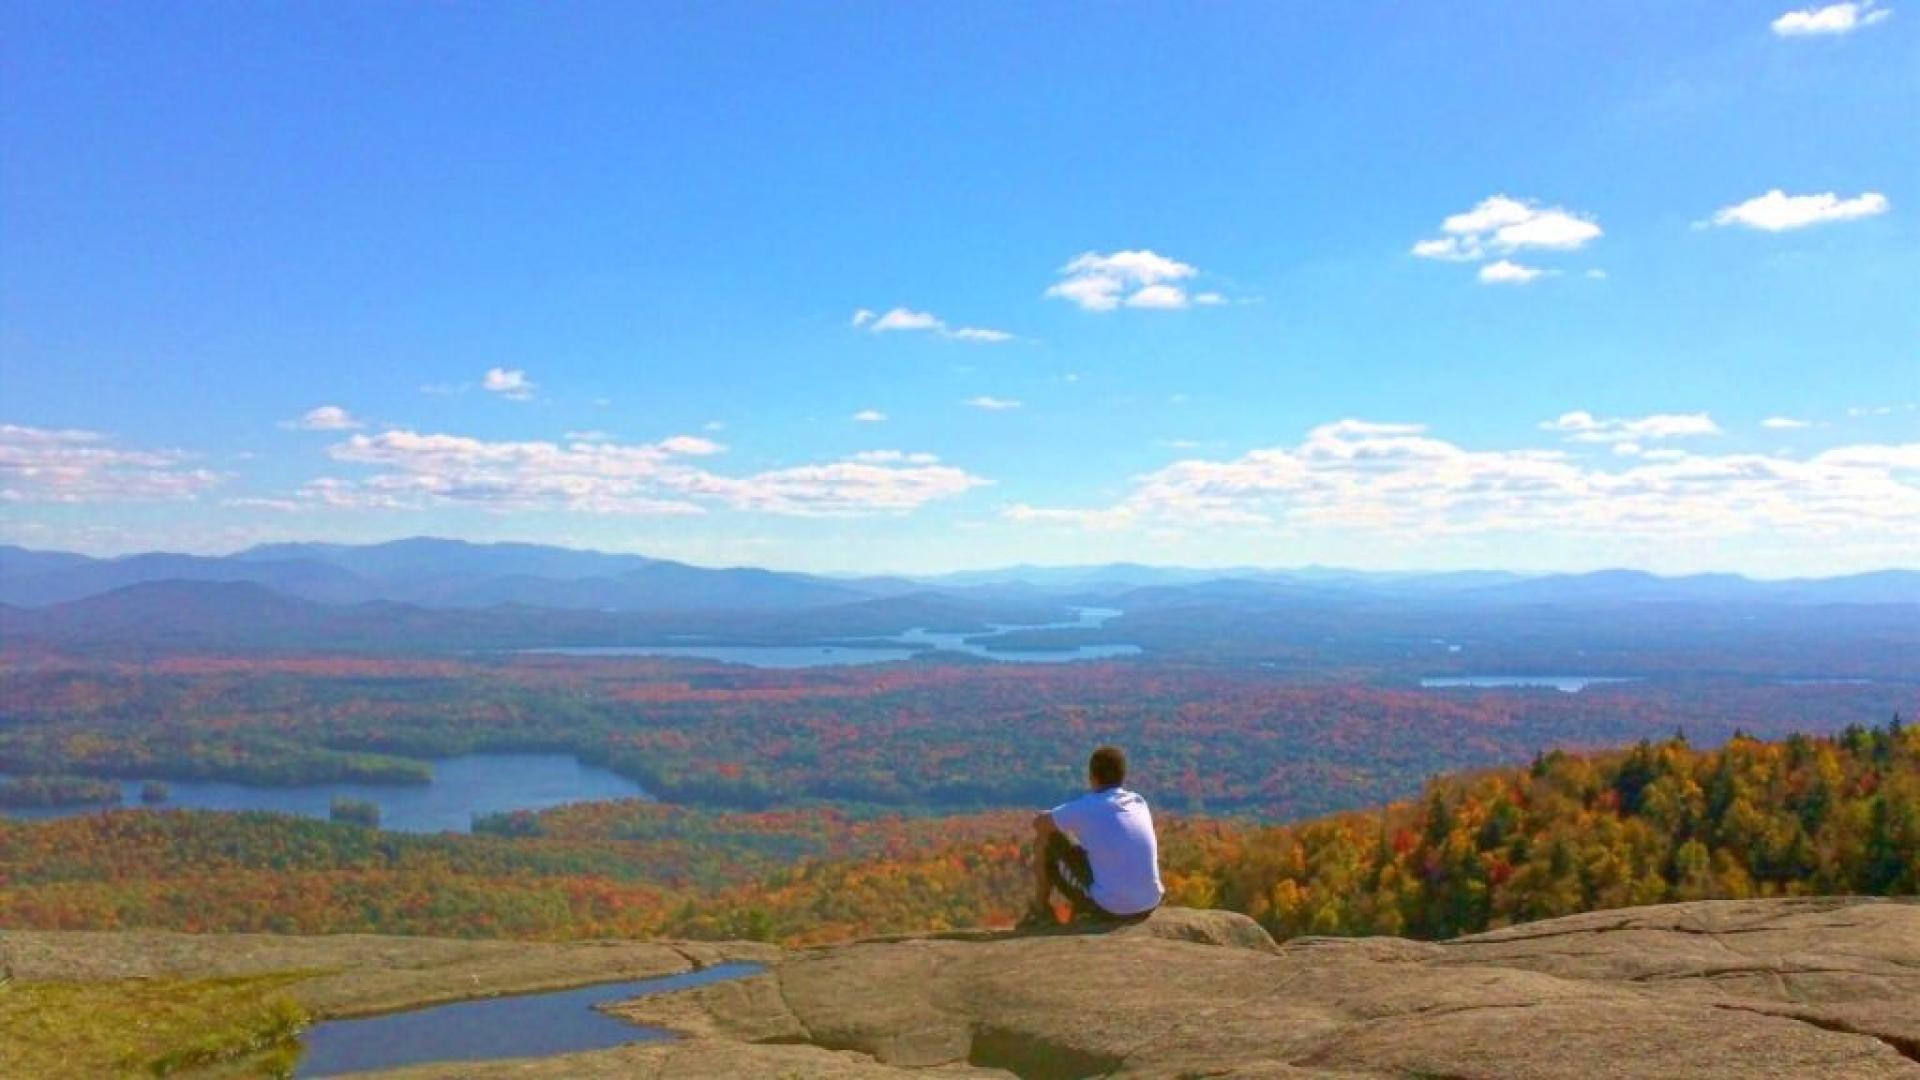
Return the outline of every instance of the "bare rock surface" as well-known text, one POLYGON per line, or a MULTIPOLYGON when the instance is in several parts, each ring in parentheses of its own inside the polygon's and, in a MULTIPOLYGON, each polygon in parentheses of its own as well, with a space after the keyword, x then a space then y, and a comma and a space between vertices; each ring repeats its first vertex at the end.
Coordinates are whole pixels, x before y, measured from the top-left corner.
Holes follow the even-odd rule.
POLYGON ((1920 1077, 1920 903, 1853 898, 1715 902, 1605 912, 1537 923, 1439 944, 1383 939, 1301 938, 1276 948, 1252 922, 1218 913, 1168 911, 1148 922, 1103 933, 973 934, 868 941, 795 953, 756 978, 617 1005, 621 1016, 686 1032, 693 1043, 813 1046, 904 1069, 977 1067, 1034 1077, 1221 1075, 1231 1076, 1746 1077, 1760 1074, 1841 1077, 1920 1077))
POLYGON ((343 1016, 450 1000, 672 973, 736 959, 767 964, 761 975, 610 1005, 615 1016, 680 1032, 681 1039, 545 1058, 420 1067, 389 1074, 398 1077, 884 1077, 905 1075, 1064 1078, 1106 1076, 1350 1077, 1920 1077, 1920 900, 1826 899, 1705 902, 1603 912, 1534 923, 1437 944, 1389 938, 1300 938, 1278 945, 1242 915, 1169 909, 1137 925, 1021 934, 982 931, 882 939, 786 953, 756 944, 597 942, 550 944, 371 937, 0 932, 0 960, 22 981, 313 971, 293 991, 323 1016, 343 1016))

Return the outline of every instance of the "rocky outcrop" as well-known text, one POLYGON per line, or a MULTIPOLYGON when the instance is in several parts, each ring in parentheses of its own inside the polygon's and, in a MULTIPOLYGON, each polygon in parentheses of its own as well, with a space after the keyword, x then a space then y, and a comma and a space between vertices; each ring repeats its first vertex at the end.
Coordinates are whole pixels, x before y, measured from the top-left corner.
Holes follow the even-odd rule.
POLYGON ((1920 1076, 1913 1035, 1920 1018, 1920 905, 1872 899, 1709 902, 1617 911, 1538 923, 1440 944, 1384 939, 1298 939, 1276 948, 1250 923, 1216 913, 1168 912, 1146 924, 1108 933, 873 941, 796 953, 757 978, 632 1003, 619 1011, 636 1021, 674 1027, 701 1043, 804 1045, 902 1069, 976 1067, 1035 1077, 1210 1075, 1236 1076, 1387 1075, 1586 1077, 1920 1076))
POLYGON ((974 932, 882 939, 782 954, 763 946, 630 943, 539 944, 390 938, 0 933, 0 951, 22 979, 321 971, 294 991, 325 1016, 672 971, 738 958, 768 963, 764 974, 614 1005, 617 1015, 683 1033, 679 1040, 539 1059, 422 1067, 388 1074, 397 1077, 818 1077, 958 1076, 1513 1077, 1920 1077, 1920 901, 1830 899, 1705 902, 1613 911, 1540 922, 1438 944, 1387 938, 1299 938, 1277 946, 1254 922, 1230 913, 1165 910, 1144 923, 1100 932, 974 932))

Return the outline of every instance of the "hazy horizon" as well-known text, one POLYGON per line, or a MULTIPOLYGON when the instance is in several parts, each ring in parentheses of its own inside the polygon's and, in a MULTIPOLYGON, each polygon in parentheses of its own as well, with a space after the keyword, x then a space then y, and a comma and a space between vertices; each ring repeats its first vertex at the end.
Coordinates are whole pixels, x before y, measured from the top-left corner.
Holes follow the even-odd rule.
MULTIPOLYGON (((1528 571, 1499 566, 1373 568, 1335 563, 1267 564, 1245 563, 1186 563, 1116 560, 1102 562, 1002 563, 920 569, 874 569, 815 568, 767 563, 708 562, 686 559, 668 559, 707 569, 761 569, 829 578, 898 577, 929 579, 951 576, 1026 571, 1051 573, 1128 566, 1157 571, 1228 572, 1239 571, 1269 574, 1351 574, 1412 577, 1460 574, 1507 574, 1522 577, 1538 577, 1634 571, 1664 577, 1699 575, 1731 575, 1758 581, 1818 580, 1891 572, 1920 572, 1920 564, 1897 564, 1832 574, 1774 575, 1748 574, 1725 570, 1704 570, 1681 574, 1663 574, 1632 566, 1604 565, 1562 570, 1528 571)), ((407 534, 366 541, 274 540, 217 550, 133 549, 100 553, 75 550, 12 545, 45 553, 73 553, 106 560, 147 555, 183 555, 212 558, 233 557, 258 548, 284 544, 334 544, 357 547, 416 541, 447 541, 484 546, 492 544, 526 544, 593 553, 661 559, 668 558, 648 550, 582 546, 559 541, 506 539, 480 540, 425 534, 407 534)))

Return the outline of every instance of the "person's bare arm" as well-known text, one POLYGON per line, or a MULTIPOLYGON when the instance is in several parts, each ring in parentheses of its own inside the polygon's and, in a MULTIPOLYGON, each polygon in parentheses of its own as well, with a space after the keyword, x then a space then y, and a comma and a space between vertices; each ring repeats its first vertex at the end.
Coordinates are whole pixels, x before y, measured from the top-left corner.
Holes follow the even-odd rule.
POLYGON ((1047 838, 1052 834, 1059 831, 1049 812, 1043 811, 1035 816, 1032 823, 1036 837, 1043 840, 1047 838))

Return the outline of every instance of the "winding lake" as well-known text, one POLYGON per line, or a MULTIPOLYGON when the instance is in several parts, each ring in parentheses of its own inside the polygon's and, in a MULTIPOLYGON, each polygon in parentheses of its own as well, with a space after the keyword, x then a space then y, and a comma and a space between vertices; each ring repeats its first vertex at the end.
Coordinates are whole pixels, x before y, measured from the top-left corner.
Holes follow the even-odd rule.
MULTIPOLYGON (((382 829, 406 832, 468 832, 473 816, 513 810, 537 810, 574 802, 649 797, 639 783, 601 767, 585 764, 569 754, 468 754, 432 761, 433 781, 426 785, 383 785, 340 783, 286 787, 260 787, 227 782, 166 780, 170 798, 154 807, 234 811, 266 811, 327 819, 332 798, 338 796, 362 799, 380 807, 382 829)), ((25 818, 54 818, 94 812, 106 808, 99 805, 0 810, 0 814, 25 818)), ((140 808, 141 779, 122 783, 122 806, 140 808)))
POLYGON ((675 1034, 664 1029, 636 1025, 597 1010, 596 1006, 744 977, 764 970, 758 964, 735 963, 654 979, 592 985, 559 991, 466 1001, 395 1013, 318 1023, 302 1035, 304 1054, 294 1074, 299 1077, 321 1077, 429 1063, 543 1056, 673 1039, 675 1034))
POLYGON ((988 631, 975 633, 942 633, 916 627, 884 641, 899 643, 847 645, 829 643, 775 646, 682 644, 662 645, 554 647, 520 650, 524 653, 589 657, 645 656, 702 659, 769 669, 788 669, 887 663, 948 652, 1008 663, 1057 663, 1125 657, 1142 654, 1140 646, 1120 643, 1069 646, 1056 649, 998 649, 991 647, 991 639, 1022 631, 1095 629, 1123 613, 1117 609, 1078 608, 1073 621, 1021 625, 993 624, 988 631))
POLYGON ((1589 686, 1637 681, 1634 677, 1572 676, 1525 676, 1489 675, 1485 676, 1430 677, 1420 679, 1420 687, 1428 688, 1549 688, 1568 693, 1577 693, 1589 686))

